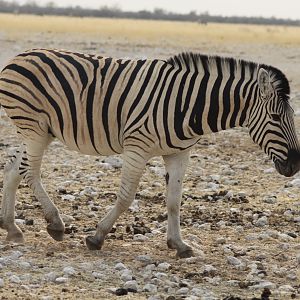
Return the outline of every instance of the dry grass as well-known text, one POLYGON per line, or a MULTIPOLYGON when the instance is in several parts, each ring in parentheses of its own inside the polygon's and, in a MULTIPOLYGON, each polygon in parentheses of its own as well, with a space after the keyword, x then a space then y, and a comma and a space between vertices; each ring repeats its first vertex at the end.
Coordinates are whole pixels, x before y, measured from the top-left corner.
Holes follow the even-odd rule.
POLYGON ((300 27, 274 26, 270 26, 219 24, 210 24, 206 25, 189 22, 176 22, 162 21, 140 20, 116 19, 86 18, 43 16, 0 14, 0 30, 7 33, 11 37, 18 37, 25 34, 31 34, 37 32, 50 32, 54 34, 73 33, 89 36, 127 40, 130 42, 148 42, 162 45, 166 40, 168 44, 183 44, 187 46, 191 45, 196 42, 214 42, 218 43, 229 42, 273 44, 290 45, 300 45, 300 27))

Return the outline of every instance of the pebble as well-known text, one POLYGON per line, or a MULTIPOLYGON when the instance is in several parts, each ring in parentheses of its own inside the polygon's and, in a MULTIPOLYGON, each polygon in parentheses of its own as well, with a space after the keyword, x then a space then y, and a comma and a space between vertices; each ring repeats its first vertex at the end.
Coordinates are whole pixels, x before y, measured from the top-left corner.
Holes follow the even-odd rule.
POLYGON ((112 168, 118 169, 122 168, 123 162, 123 161, 120 157, 111 156, 107 157, 101 162, 109 164, 112 168))
POLYGON ((169 263, 165 262, 158 264, 157 269, 160 271, 166 271, 170 269, 171 265, 169 263))
POLYGON ((57 273, 55 272, 50 272, 44 275, 44 279, 48 282, 55 282, 56 278, 57 278, 59 277, 57 273))
POLYGON ((0 288, 3 288, 4 286, 4 281, 1 277, 0 279, 0 288))
POLYGON ((277 202, 277 197, 275 196, 266 196, 263 198, 263 202, 269 204, 276 204, 277 202))
POLYGON ((241 264, 242 263, 241 260, 233 256, 227 256, 226 259, 227 257, 227 262, 231 265, 232 265, 236 266, 241 264))
POLYGON ((145 235, 141 234, 136 234, 133 236, 133 240, 136 241, 145 241, 149 239, 150 238, 145 235))
POLYGON ((149 283, 145 285, 144 284, 143 291, 144 291, 154 294, 156 294, 158 289, 156 285, 149 283))
POLYGON ((55 283, 62 284, 66 283, 66 281, 67 283, 69 279, 65 277, 59 277, 55 279, 55 283))
POLYGON ((128 290, 130 289, 130 290, 134 291, 138 291, 139 287, 136 280, 129 280, 131 281, 126 281, 124 285, 124 288, 128 290))
POLYGON ((140 255, 136 257, 136 260, 146 264, 150 264, 152 262, 152 258, 148 255, 140 255))
POLYGON ((183 296, 187 295, 189 292, 189 288, 185 287, 180 288, 178 291, 177 289, 176 295, 183 296))
POLYGON ((17 284, 21 282, 21 279, 16 275, 12 275, 9 277, 9 281, 13 283, 17 283, 17 284))
POLYGON ((261 216, 263 217, 258 218, 256 222, 255 223, 254 222, 255 226, 259 227, 263 227, 267 225, 268 225, 268 218, 265 216, 261 216))
POLYGON ((114 268, 119 271, 122 270, 127 269, 125 265, 122 263, 120 262, 116 264, 114 268))
POLYGON ((255 290, 260 289, 269 288, 267 289, 272 289, 276 288, 276 285, 273 283, 269 281, 261 281, 261 282, 255 285, 250 286, 249 289, 255 290))
POLYGON ((74 201, 75 200, 75 196, 74 195, 66 194, 67 195, 63 195, 61 196, 62 200, 70 201, 74 201))
POLYGON ((72 276, 76 274, 77 273, 73 267, 69 266, 68 266, 64 268, 63 271, 64 275, 68 276, 72 276))
POLYGON ((297 179, 294 179, 288 183, 289 186, 294 187, 300 187, 300 178, 295 178, 297 179))

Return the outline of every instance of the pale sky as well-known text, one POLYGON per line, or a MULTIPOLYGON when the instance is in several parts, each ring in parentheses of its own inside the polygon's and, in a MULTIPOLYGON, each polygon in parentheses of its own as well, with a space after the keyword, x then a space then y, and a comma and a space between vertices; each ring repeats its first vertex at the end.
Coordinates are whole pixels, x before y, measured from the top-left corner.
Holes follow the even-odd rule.
MULTIPOLYGON (((210 0, 206 1, 196 0, 120 0, 72 0, 36 0, 36 2, 42 5, 51 1, 54 2, 60 6, 74 6, 79 5, 83 7, 87 7, 98 8, 105 5, 109 6, 113 6, 115 5, 125 11, 152 10, 155 8, 162 8, 172 12, 186 13, 194 10, 199 13, 208 12, 213 15, 221 15, 230 16, 234 15, 239 16, 256 16, 284 18, 296 19, 300 19, 300 0, 248 0, 244 1, 240 0, 210 0)), ((18 0, 15 2, 24 3, 28 0, 18 0)))

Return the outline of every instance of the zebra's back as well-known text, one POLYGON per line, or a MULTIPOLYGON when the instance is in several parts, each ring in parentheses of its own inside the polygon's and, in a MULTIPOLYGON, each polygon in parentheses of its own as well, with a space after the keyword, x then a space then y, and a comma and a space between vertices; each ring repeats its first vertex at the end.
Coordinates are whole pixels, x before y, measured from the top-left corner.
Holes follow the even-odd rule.
POLYGON ((124 139, 129 138, 128 143, 133 143, 130 137, 145 133, 153 145, 158 143, 153 135, 155 131, 148 122, 149 107, 154 105, 154 88, 157 77, 162 75, 162 70, 171 67, 161 60, 136 60, 107 58, 65 51, 36 49, 24 52, 12 60, 3 70, 0 76, 0 91, 1 105, 5 108, 8 115, 18 128, 18 132, 26 138, 35 138, 47 134, 51 134, 59 139, 71 149, 76 150, 82 153, 95 155, 99 154, 106 155, 123 152, 124 139), (138 125, 138 130, 134 131, 138 125))

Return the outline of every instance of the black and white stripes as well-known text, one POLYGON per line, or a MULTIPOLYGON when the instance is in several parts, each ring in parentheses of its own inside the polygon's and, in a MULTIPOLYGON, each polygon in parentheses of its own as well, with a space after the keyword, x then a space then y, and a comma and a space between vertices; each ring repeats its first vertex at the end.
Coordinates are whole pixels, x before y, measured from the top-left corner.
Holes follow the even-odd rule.
POLYGON ((133 199, 139 179, 148 159, 157 155, 163 155, 166 162, 170 189, 167 199, 171 226, 168 230, 168 244, 177 249, 179 256, 191 254, 191 248, 181 240, 179 232, 179 206, 182 180, 187 163, 188 151, 203 135, 239 126, 247 126, 252 138, 273 160, 278 171, 285 176, 291 176, 300 169, 299 146, 293 122, 293 113, 289 104, 289 84, 282 72, 274 67, 241 60, 189 53, 180 54, 166 60, 154 59, 143 60, 117 59, 52 49, 36 49, 19 54, 0 72, 0 103, 12 120, 24 142, 23 149, 8 166, 6 174, 6 184, 2 215, 2 227, 9 228, 9 237, 14 236, 20 238, 21 233, 11 218, 14 200, 15 190, 10 188, 21 176, 25 178, 43 205, 48 223, 48 231, 55 239, 61 239, 64 227, 57 210, 40 184, 39 169, 44 150, 53 138, 57 138, 70 148, 79 152, 92 155, 107 155, 123 153, 124 157, 121 186, 116 205, 112 210, 99 224, 96 235, 87 239, 89 249, 98 249, 102 244, 105 236, 117 218, 130 204, 133 199))

